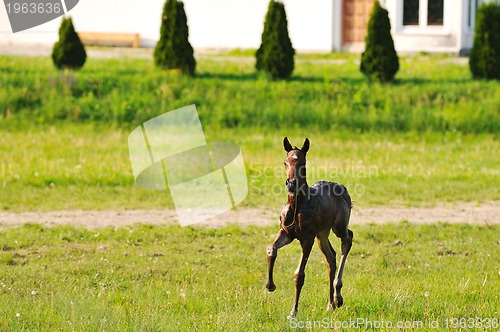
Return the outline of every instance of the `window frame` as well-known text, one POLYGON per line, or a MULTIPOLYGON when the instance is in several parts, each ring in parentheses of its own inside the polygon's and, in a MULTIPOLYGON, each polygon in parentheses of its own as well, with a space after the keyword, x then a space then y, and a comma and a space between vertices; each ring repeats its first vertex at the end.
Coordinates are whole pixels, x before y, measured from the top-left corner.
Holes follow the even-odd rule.
POLYGON ((403 25, 404 4, 404 0, 397 0, 397 32, 408 34, 415 34, 438 35, 448 35, 449 32, 446 14, 446 8, 448 4, 448 0, 443 0, 443 25, 429 25, 427 21, 428 19, 428 0, 419 0, 419 20, 418 25, 403 25))
POLYGON ((467 24, 467 28, 470 33, 473 33, 474 31, 476 21, 477 9, 481 3, 481 0, 469 0, 467 1, 468 11, 467 24))

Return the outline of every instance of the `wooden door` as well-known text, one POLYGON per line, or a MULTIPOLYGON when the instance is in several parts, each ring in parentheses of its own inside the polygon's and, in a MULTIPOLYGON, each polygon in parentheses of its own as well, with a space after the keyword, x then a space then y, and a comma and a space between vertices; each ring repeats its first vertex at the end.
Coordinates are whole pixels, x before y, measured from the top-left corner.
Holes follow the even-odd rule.
POLYGON ((365 41, 366 31, 370 14, 375 0, 343 0, 342 19, 342 45, 358 43, 365 41))

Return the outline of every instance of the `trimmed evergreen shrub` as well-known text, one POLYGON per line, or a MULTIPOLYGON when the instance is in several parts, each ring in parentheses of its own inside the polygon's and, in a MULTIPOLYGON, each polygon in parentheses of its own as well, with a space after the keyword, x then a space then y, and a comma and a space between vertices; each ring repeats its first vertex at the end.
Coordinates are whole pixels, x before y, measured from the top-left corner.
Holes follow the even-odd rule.
POLYGON ((157 66, 164 69, 179 69, 183 73, 189 75, 194 75, 196 63, 194 56, 194 51, 188 39, 189 33, 186 16, 183 3, 176 0, 167 0, 164 6, 162 16, 162 22, 160 30, 160 38, 154 50, 154 58, 157 66))
POLYGON ((59 40, 53 45, 52 58, 55 65, 58 69, 67 69, 78 70, 84 65, 87 55, 84 46, 74 28, 71 17, 63 17, 59 30, 59 40))
POLYGON ((391 35, 391 26, 387 10, 381 7, 379 1, 375 1, 371 14, 368 25, 367 35, 365 41, 365 51, 362 53, 360 69, 362 73, 366 75, 369 79, 381 82, 391 82, 399 69, 399 61, 397 53, 395 49, 393 39, 391 35))
POLYGON ((261 44, 256 53, 256 69, 266 72, 273 78, 285 78, 291 75, 294 69, 294 59, 295 51, 289 38, 285 8, 283 3, 271 0, 268 7, 264 25, 264 30, 262 34, 261 44))
POLYGON ((495 79, 500 80, 500 5, 493 3, 483 3, 478 9, 476 18, 476 22, 474 32, 474 42, 470 53, 469 62, 469 67, 474 78, 495 79))

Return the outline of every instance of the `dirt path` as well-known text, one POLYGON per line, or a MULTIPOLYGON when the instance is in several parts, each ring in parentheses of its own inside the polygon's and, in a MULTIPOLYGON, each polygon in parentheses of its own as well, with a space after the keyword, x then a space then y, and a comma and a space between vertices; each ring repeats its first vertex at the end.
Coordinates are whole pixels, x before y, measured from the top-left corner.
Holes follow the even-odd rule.
MULTIPOLYGON (((445 205, 429 208, 410 208, 398 207, 394 208, 376 207, 354 207, 351 219, 351 224, 399 222, 405 220, 414 223, 431 223, 440 222, 478 224, 500 224, 500 201, 493 201, 480 204, 472 203, 462 203, 454 205, 445 205)), ((20 213, 0 212, 0 228, 10 227, 27 223, 36 223, 46 226, 69 224, 93 229, 110 226, 115 227, 121 227, 138 223, 153 224, 177 224, 175 210, 138 210, 120 211, 116 210, 98 211, 76 211, 26 212, 20 213)), ((259 209, 241 208, 226 212, 218 217, 198 225, 209 227, 220 227, 232 223, 244 225, 270 225, 278 223, 279 209, 275 211, 270 211, 259 209)))

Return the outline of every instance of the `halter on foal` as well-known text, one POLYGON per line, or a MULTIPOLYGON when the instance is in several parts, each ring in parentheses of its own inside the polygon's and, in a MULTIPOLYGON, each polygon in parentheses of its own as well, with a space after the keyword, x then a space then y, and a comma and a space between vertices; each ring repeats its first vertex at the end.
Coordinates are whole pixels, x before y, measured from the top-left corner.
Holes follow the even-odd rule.
POLYGON ((294 278, 296 290, 294 304, 290 315, 295 316, 298 309, 298 303, 305 276, 304 269, 316 237, 319 247, 325 256, 328 267, 330 291, 327 309, 339 308, 344 303, 341 294, 343 271, 346 259, 352 245, 353 233, 348 227, 351 209, 351 200, 346 188, 342 185, 332 182, 320 181, 309 187, 306 180, 306 155, 309 149, 309 141, 307 137, 301 149, 293 148, 285 136, 283 143, 287 156, 284 162, 287 177, 286 184, 288 192, 288 202, 284 205, 280 217, 280 229, 274 242, 267 247, 268 263, 268 280, 265 287, 272 293, 276 288, 273 279, 273 269, 278 249, 290 243, 295 239, 299 239, 302 249, 302 254, 294 278), (341 240, 342 255, 338 272, 335 278, 336 266, 336 254, 328 238, 331 229, 341 240))

